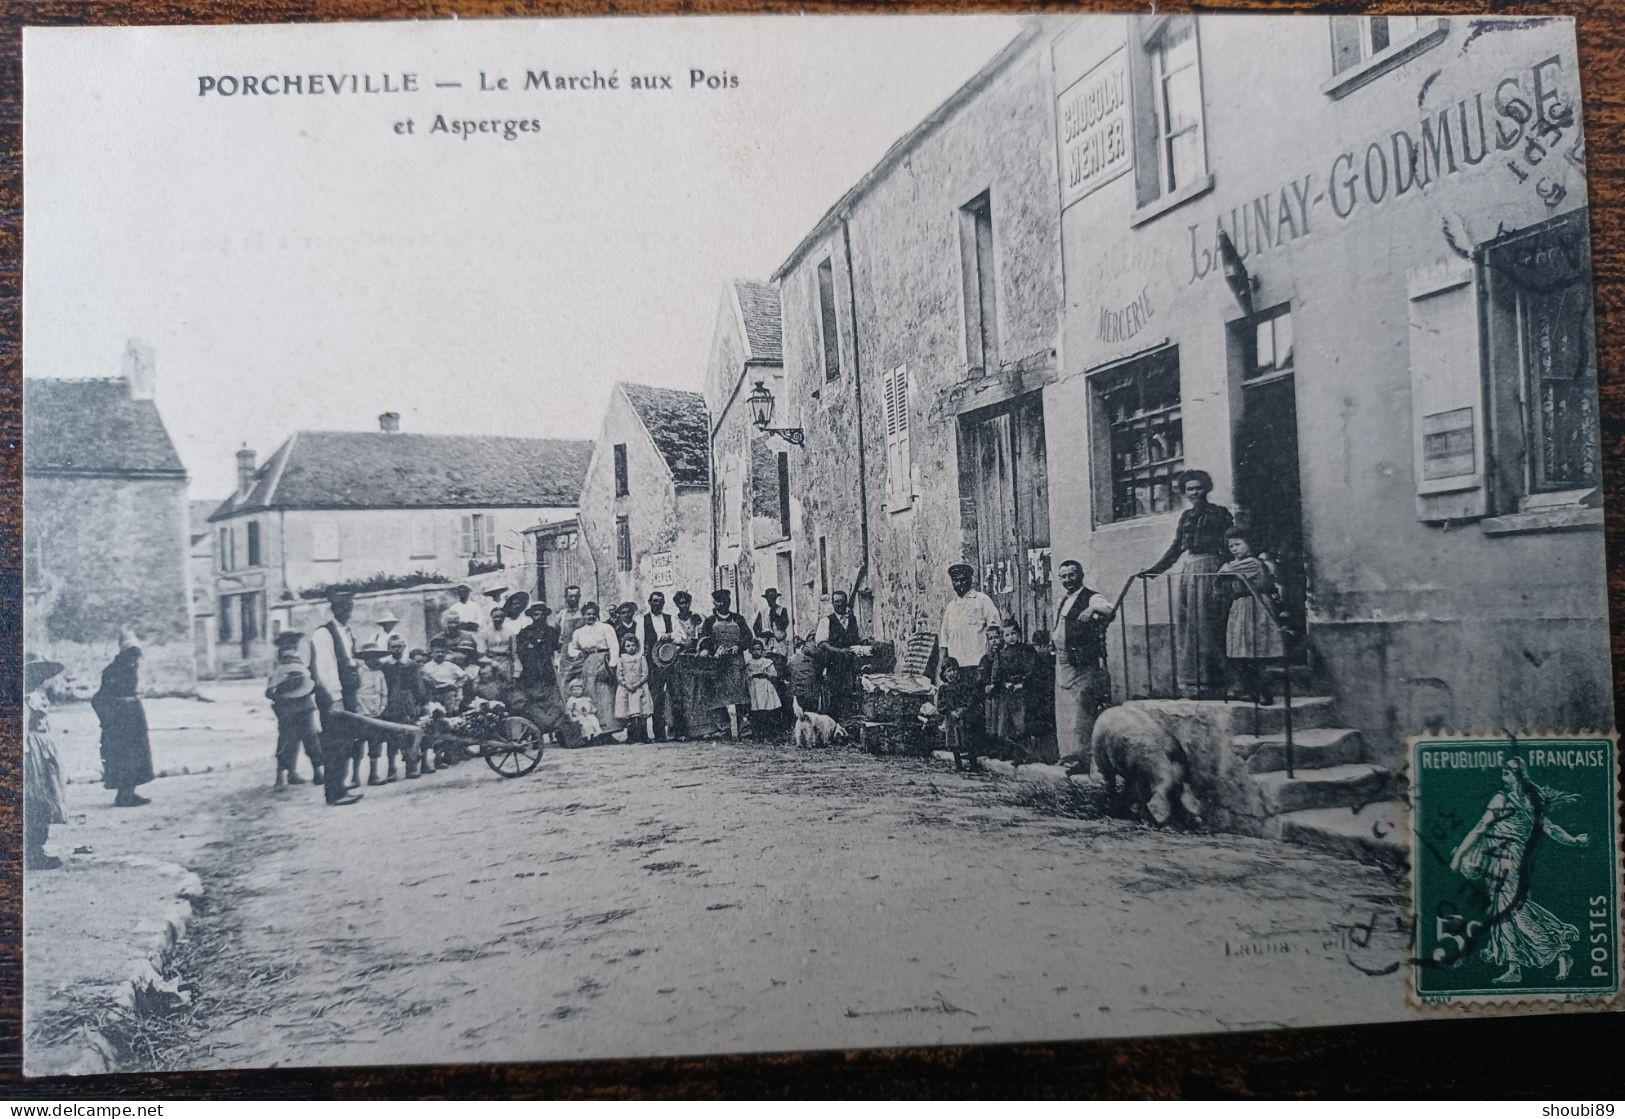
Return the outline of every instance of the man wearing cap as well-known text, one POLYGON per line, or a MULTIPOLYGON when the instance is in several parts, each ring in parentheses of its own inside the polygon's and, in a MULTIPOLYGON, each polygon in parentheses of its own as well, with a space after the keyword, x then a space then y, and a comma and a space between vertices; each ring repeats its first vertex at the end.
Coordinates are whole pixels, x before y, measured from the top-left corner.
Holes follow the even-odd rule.
POLYGON ((470 601, 472 589, 467 583, 459 583, 453 588, 456 599, 441 615, 442 627, 449 637, 454 640, 466 632, 477 631, 482 623, 481 610, 478 604, 470 601))
POLYGON ((956 562, 947 569, 954 593, 944 608, 939 633, 939 658, 953 658, 961 667, 961 677, 968 675, 974 678, 969 682, 979 690, 978 668, 988 651, 988 630, 1001 630, 1002 618, 999 610, 990 597, 972 586, 974 572, 970 565, 956 562))
POLYGON ((524 687, 557 690, 557 683, 554 658, 560 643, 559 631, 549 621, 550 612, 546 603, 539 599, 525 608, 527 623, 514 639, 514 655, 518 670, 517 680, 524 687))
POLYGON ((831 594, 831 613, 820 620, 815 633, 815 654, 822 682, 820 705, 824 713, 838 720, 845 715, 857 689, 857 659, 849 650, 860 643, 857 617, 851 611, 849 599, 845 592, 836 591, 831 594))
MULTIPOLYGON (((357 648, 356 655, 359 663, 358 712, 368 720, 365 748, 369 769, 367 784, 373 786, 385 784, 379 772, 379 762, 392 735, 391 729, 381 725, 388 706, 388 681, 381 664, 389 654, 381 641, 375 636, 357 648)), ((358 740, 352 748, 352 763, 351 784, 359 784, 362 742, 358 740)))
POLYGON ((359 666, 354 655, 356 642, 348 624, 353 612, 353 594, 338 591, 329 597, 331 617, 309 636, 310 665, 315 684, 315 696, 322 730, 324 793, 330 805, 346 801, 350 755, 356 744, 356 727, 338 716, 358 711, 359 666))
POLYGON ((758 612, 753 622, 753 631, 756 637, 766 643, 772 652, 774 641, 783 642, 787 637, 790 626, 790 618, 788 610, 778 605, 780 594, 775 588, 768 588, 762 593, 767 605, 766 609, 758 612))
POLYGON ((654 707, 653 724, 655 741, 665 741, 668 728, 672 723, 671 701, 672 697, 670 667, 658 664, 653 654, 658 643, 673 639, 673 619, 665 610, 665 595, 657 590, 648 595, 648 612, 642 619, 642 652, 649 666, 649 686, 654 707))
POLYGON ((305 635, 295 630, 282 630, 275 638, 277 660, 270 674, 265 692, 277 721, 276 772, 274 791, 283 791, 290 785, 304 784, 304 778, 298 774, 298 758, 301 746, 309 759, 317 779, 321 779, 322 767, 319 715, 315 695, 315 680, 307 664, 302 660, 300 647, 305 635))

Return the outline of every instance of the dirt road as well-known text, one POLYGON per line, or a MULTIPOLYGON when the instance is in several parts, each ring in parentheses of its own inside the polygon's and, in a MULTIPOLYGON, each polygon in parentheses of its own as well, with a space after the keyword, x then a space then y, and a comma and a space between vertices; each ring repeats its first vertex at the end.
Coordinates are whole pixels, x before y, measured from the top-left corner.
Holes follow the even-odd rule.
POLYGON ((1404 988, 1397 974, 1372 978, 1348 963, 1346 927, 1392 904, 1397 884, 1381 871, 1258 840, 1162 833, 1124 822, 1050 815, 1029 785, 951 774, 930 763, 744 745, 686 744, 550 752, 534 776, 504 782, 476 761, 426 779, 371 790, 362 805, 328 810, 309 789, 276 798, 239 777, 220 814, 225 831, 202 855, 208 899, 178 962, 200 993, 190 1019, 158 1060, 192 1067, 517 1060, 1126 1035, 1402 1017, 1404 988))

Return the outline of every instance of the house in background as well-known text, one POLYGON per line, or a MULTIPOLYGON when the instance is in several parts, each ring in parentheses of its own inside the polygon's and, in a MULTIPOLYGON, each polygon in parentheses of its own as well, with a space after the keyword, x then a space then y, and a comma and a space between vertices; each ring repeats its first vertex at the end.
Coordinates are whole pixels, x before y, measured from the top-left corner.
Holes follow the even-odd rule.
POLYGON ((737 279, 724 290, 714 329, 705 382, 705 396, 711 419, 712 530, 715 583, 736 591, 736 608, 749 620, 763 605, 759 597, 769 586, 778 589, 787 608, 794 602, 795 569, 790 546, 795 509, 790 482, 794 448, 779 437, 758 431, 747 399, 759 384, 781 401, 784 395, 779 293, 776 287, 737 279))
POLYGON ((27 650, 65 664, 67 686, 95 689, 101 670, 117 651, 120 629, 132 628, 144 646, 142 685, 151 691, 190 691, 196 684, 189 599, 187 475, 154 401, 155 373, 151 350, 132 342, 121 378, 69 380, 26 378, 23 385, 24 557, 24 645, 27 650))
POLYGON ((596 594, 597 581, 592 550, 587 542, 578 516, 566 519, 540 523, 522 531, 526 569, 535 571, 535 582, 528 588, 534 599, 538 598, 556 610, 563 606, 565 589, 573 585, 581 589, 585 600, 596 594))
POLYGON ((238 451, 239 488, 212 513, 217 662, 223 667, 262 664, 269 658, 273 606, 329 586, 423 574, 442 576, 441 584, 473 576, 521 588, 535 584, 535 573, 523 571, 522 531, 538 523, 574 516, 592 446, 588 441, 401 433, 397 413, 382 414, 377 432, 297 432, 260 466, 249 449, 238 451))
POLYGON ((189 522, 188 582, 192 623, 192 639, 198 679, 210 679, 216 674, 214 655, 216 624, 216 610, 214 588, 214 547, 209 518, 220 503, 214 500, 191 499, 188 504, 189 522))
POLYGON ((709 459, 710 426, 704 397, 700 393, 621 382, 614 385, 581 491, 580 521, 596 570, 596 595, 582 582, 584 600, 595 598, 603 605, 629 600, 643 602, 654 589, 670 595, 682 588, 694 595, 696 610, 709 609, 711 522, 709 459))

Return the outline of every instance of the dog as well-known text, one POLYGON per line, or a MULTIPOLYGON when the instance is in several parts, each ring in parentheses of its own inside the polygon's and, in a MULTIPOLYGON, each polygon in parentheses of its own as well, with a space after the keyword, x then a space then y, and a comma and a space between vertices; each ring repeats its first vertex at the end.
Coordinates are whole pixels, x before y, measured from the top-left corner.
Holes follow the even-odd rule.
POLYGON ((833 718, 817 712, 809 712, 802 708, 798 701, 793 699, 792 704, 796 719, 792 737, 794 743, 798 748, 823 747, 847 742, 849 737, 843 727, 833 718))
POLYGON ((1201 824, 1203 805, 1190 787, 1187 757, 1174 735, 1150 713, 1140 709, 1113 707, 1102 713, 1095 723, 1092 739, 1094 761, 1109 796, 1121 808, 1125 799, 1132 813, 1162 828, 1175 820, 1176 812, 1182 811, 1186 826, 1201 824), (1120 798, 1115 786, 1120 775, 1124 787, 1120 798))

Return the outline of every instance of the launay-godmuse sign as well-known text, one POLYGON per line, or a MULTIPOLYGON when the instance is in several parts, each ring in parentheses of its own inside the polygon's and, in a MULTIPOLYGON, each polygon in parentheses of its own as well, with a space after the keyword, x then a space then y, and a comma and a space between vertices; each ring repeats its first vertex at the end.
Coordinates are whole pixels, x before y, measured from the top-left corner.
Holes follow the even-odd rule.
POLYGON ((1402 128, 1334 156, 1325 186, 1321 188, 1312 172, 1216 216, 1211 227, 1198 223, 1189 224, 1193 284, 1219 269, 1218 236, 1228 235, 1241 258, 1295 241, 1310 234, 1315 207, 1325 203, 1340 221, 1486 162, 1493 154, 1508 173, 1523 182, 1538 174, 1538 163, 1560 155, 1554 150, 1566 135, 1575 138, 1563 155, 1578 165, 1584 157, 1573 101, 1561 98, 1558 89, 1563 62, 1554 55, 1499 80, 1491 90, 1479 92, 1420 120, 1416 133, 1402 128))

